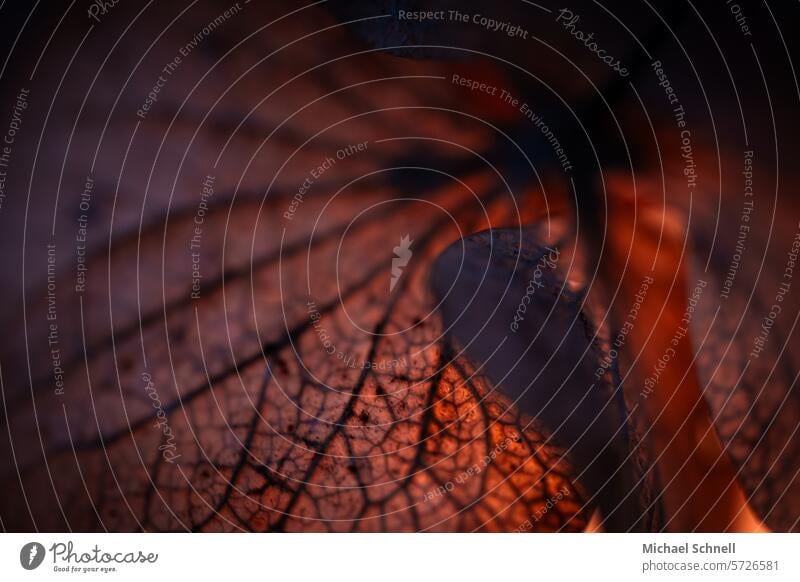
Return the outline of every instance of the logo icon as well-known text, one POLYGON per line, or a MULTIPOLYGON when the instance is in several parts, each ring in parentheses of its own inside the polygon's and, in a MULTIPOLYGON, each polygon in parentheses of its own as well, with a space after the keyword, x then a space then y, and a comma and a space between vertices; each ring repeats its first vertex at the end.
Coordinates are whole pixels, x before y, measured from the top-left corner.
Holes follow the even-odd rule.
POLYGON ((412 256, 410 246, 412 242, 408 233, 401 238, 399 246, 395 246, 393 250, 395 255, 392 259, 390 289, 390 293, 393 291, 403 272, 403 268, 406 267, 412 256))
POLYGON ((40 566, 45 557, 45 549, 43 545, 37 542, 29 542, 23 546, 20 552, 20 562, 23 568, 27 570, 33 570, 40 566))

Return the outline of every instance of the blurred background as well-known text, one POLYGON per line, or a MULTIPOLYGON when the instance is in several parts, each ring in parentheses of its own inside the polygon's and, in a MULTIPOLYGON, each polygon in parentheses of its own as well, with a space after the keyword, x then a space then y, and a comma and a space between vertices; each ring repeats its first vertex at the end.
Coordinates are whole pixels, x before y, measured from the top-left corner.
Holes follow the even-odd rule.
POLYGON ((2 529, 14 531, 796 531, 800 522, 798 352, 794 339, 800 296, 794 269, 800 247, 797 152, 796 3, 553 2, 247 1, 33 3, 8 0, 0 5, 0 231, 2 303, 0 341, 2 529), (557 249, 558 260, 535 280, 545 249, 557 249), (526 295, 520 333, 505 329, 526 295), (580 427, 603 426, 593 443, 580 427))

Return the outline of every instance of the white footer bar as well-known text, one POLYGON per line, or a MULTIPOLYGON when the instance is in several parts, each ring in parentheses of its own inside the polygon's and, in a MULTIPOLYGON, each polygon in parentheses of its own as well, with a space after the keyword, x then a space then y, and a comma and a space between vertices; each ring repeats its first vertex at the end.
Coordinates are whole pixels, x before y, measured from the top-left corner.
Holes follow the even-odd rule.
POLYGON ((217 580, 232 582, 258 580, 390 581, 555 580, 718 580, 726 582, 734 580, 800 581, 800 536, 785 534, 353 534, 1 534, 0 539, 0 579, 11 580, 170 580, 172 575, 182 582, 217 580))

